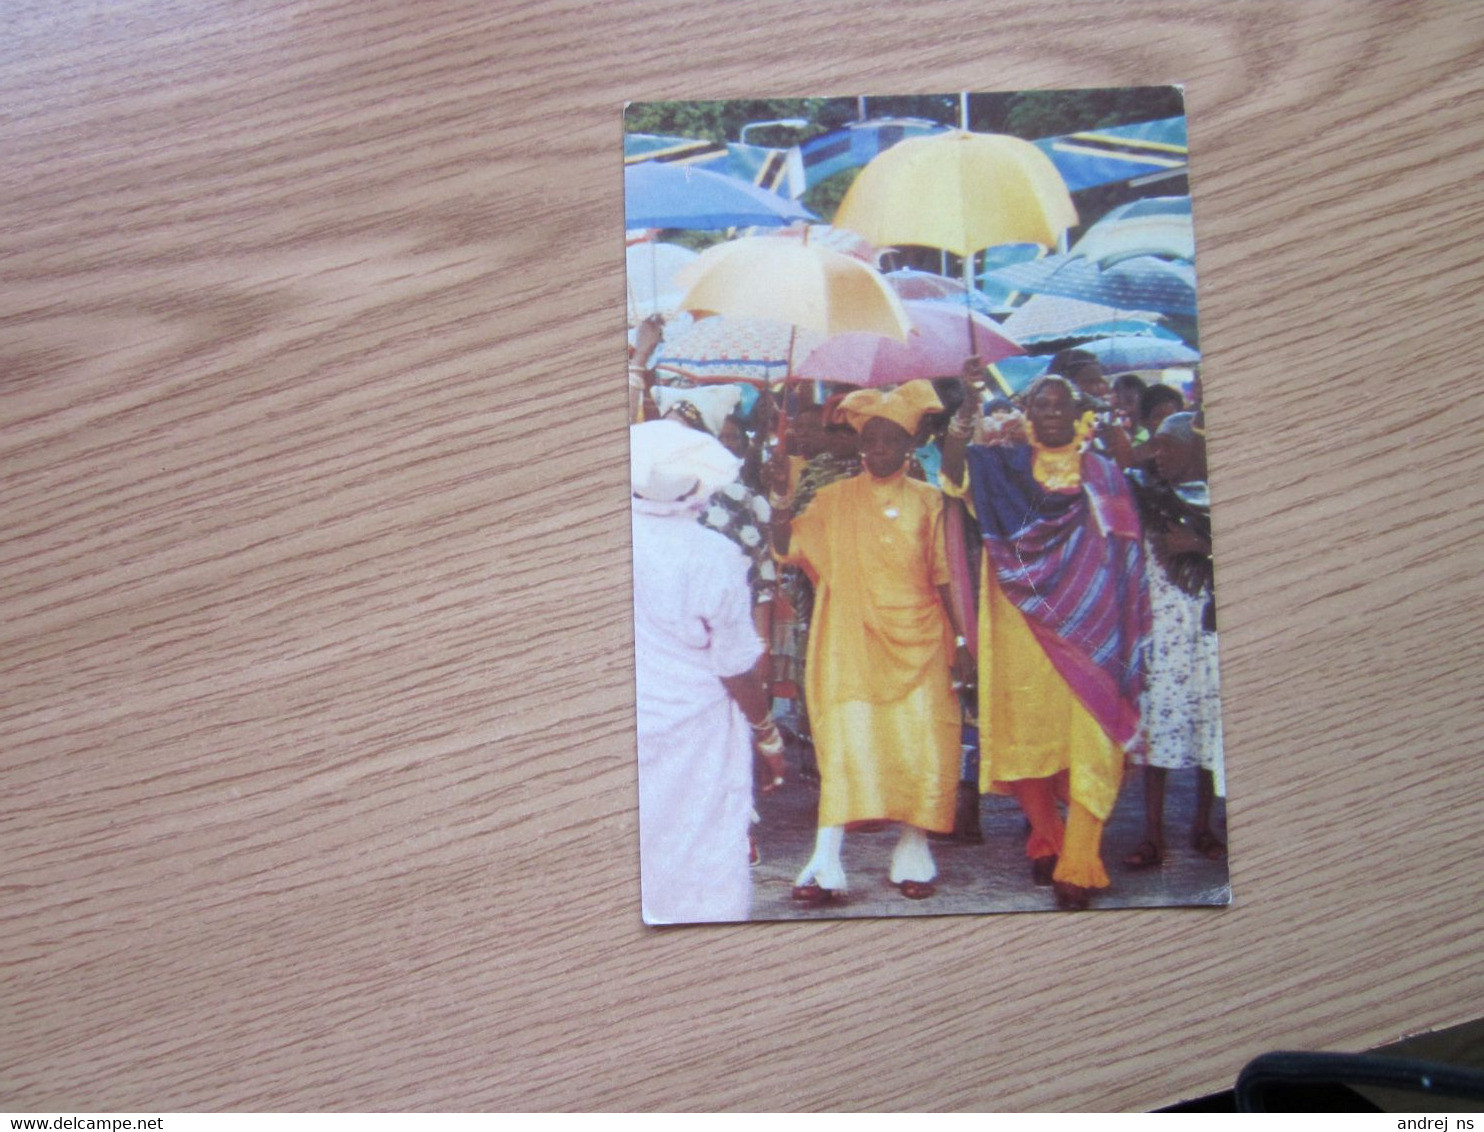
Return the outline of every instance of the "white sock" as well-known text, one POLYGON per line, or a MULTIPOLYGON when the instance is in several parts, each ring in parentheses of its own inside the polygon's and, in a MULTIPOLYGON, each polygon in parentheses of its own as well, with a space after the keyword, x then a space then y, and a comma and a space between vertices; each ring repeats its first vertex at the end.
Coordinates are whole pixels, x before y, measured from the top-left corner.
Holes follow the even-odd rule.
POLYGON ((892 854, 889 877, 893 884, 898 884, 907 881, 922 883, 932 882, 936 876, 936 867, 925 832, 911 825, 903 825, 901 836, 892 854))
POLYGON ((814 883, 825 889, 838 892, 848 892, 841 852, 843 846, 844 830, 842 826, 818 827, 813 855, 794 883, 799 886, 814 883))

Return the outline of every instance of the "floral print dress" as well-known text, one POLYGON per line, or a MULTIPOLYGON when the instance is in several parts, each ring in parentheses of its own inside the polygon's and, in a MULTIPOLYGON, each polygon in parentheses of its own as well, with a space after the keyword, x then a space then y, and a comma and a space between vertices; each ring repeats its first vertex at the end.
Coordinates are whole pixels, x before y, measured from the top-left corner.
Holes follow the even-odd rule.
POLYGON ((700 519, 702 525, 724 534, 741 548, 749 560, 748 580, 755 606, 772 602, 777 570, 771 554, 770 537, 771 507, 763 496, 739 481, 735 481, 716 492, 700 519))

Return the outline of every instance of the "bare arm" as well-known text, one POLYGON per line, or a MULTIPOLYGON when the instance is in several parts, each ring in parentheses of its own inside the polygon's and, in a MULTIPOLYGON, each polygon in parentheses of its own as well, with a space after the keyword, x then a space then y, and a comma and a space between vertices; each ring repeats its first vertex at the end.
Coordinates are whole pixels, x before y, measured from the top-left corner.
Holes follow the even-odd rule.
POLYGON ((963 626, 960 624, 948 585, 938 585, 936 588, 942 608, 952 627, 956 640, 956 646, 952 664, 954 677, 960 686, 967 687, 974 683, 977 672, 977 664, 972 653, 968 650, 963 626))
POLYGON ((784 783, 783 739, 771 715, 771 705, 767 686, 755 668, 745 673, 721 679, 728 693, 737 703, 753 729, 753 748, 764 759, 773 780, 763 788, 763 793, 770 793, 784 783))
POLYGON ((965 478, 966 464, 966 451, 977 413, 977 397, 969 380, 982 376, 983 366, 977 355, 964 360, 962 384, 965 396, 951 423, 943 444, 942 478, 955 485, 963 484, 965 478))
POLYGON ((720 678, 728 693, 738 704, 751 725, 755 727, 766 723, 770 717, 770 704, 766 686, 755 669, 733 676, 720 678))
POLYGON ((649 369, 649 363, 663 336, 664 319, 656 314, 645 319, 637 329, 634 345, 630 348, 628 367, 630 421, 634 424, 658 415, 652 414, 653 404, 649 391, 654 381, 653 371, 649 369))
POLYGON ((1114 422, 1109 422, 1098 425, 1097 434, 1110 458, 1123 470, 1133 467, 1138 462, 1137 451, 1133 446, 1128 433, 1122 425, 1114 422))
POLYGON ((765 686, 770 685, 772 671, 771 654, 767 646, 771 639, 773 603, 769 601, 755 604, 753 608, 753 623, 760 639, 764 644, 764 650, 753 670, 765 686))
POLYGON ((765 469, 765 479, 769 490, 772 512, 770 532, 774 553, 781 557, 787 555, 790 547, 793 515, 791 506, 784 506, 784 500, 789 496, 790 478, 788 459, 781 444, 771 449, 765 469))

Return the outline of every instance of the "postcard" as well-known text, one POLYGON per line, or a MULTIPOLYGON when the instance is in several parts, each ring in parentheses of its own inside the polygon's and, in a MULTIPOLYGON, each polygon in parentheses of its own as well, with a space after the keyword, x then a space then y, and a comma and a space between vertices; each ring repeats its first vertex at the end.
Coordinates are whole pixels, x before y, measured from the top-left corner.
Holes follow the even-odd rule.
POLYGON ((624 154, 641 906, 647 924, 1214 905, 1230 903, 1211 517, 1183 90, 1179 86, 912 96, 632 103, 625 110, 624 154))

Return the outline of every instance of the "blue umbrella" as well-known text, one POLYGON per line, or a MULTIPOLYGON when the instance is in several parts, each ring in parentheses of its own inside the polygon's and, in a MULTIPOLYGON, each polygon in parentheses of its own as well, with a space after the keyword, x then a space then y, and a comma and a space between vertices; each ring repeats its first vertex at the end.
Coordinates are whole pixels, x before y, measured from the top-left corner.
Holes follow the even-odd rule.
POLYGON ((1096 262, 1074 255, 1064 254, 1013 265, 988 273, 987 280, 1025 292, 1059 295, 1097 303, 1123 310, 1144 310, 1168 314, 1194 316, 1196 312, 1194 267, 1149 256, 1141 256, 1121 261, 1103 270, 1096 262))
POLYGON ((625 224, 627 229, 662 228, 709 230, 748 226, 784 226, 800 220, 819 219, 802 205, 732 177, 678 164, 647 161, 625 166, 625 224))
POLYGON ((987 300, 997 311, 1002 312, 1012 307, 1011 297, 1016 289, 997 285, 989 278, 989 274, 1000 268, 1036 259, 1043 254, 1044 249, 1035 244, 1010 244, 986 248, 982 254, 978 283, 987 300))
POLYGON ((1071 248, 1072 253, 1098 262, 1105 268, 1120 261, 1143 256, 1152 256, 1189 262, 1194 259, 1194 237, 1191 218, 1187 212, 1138 214, 1104 218, 1091 226, 1071 248))
POLYGON ((1097 223, 1155 216, 1191 216, 1191 199, 1188 195, 1145 198, 1133 201, 1111 208, 1097 223))
MULTIPOLYGON (((1199 362, 1200 354, 1183 343, 1169 338, 1119 335, 1080 344, 1076 348, 1095 354, 1108 374, 1191 366, 1199 362)), ((1046 371, 1052 359, 1050 355, 1008 357, 993 364, 1003 383, 1013 393, 1020 393, 1046 371)))
POLYGON ((1149 337, 1174 341, 1182 341, 1176 332, 1156 323, 1138 319, 1121 319, 1088 324, 1070 332, 1057 333, 1048 331, 1021 336, 1017 339, 1024 347, 1049 342, 1075 341, 1080 338, 1099 339, 1114 337, 1149 337))
POLYGON ((1045 372, 1051 360, 1051 356, 1021 356, 1006 358, 994 363, 992 368, 997 371, 1002 384, 1011 394, 1020 393, 1045 372))
POLYGON ((1094 354, 1101 363, 1105 372, 1112 374, 1141 370, 1152 370, 1193 365, 1200 361, 1200 353, 1181 342, 1170 339, 1157 337, 1120 335, 1082 343, 1077 348, 1094 354))

